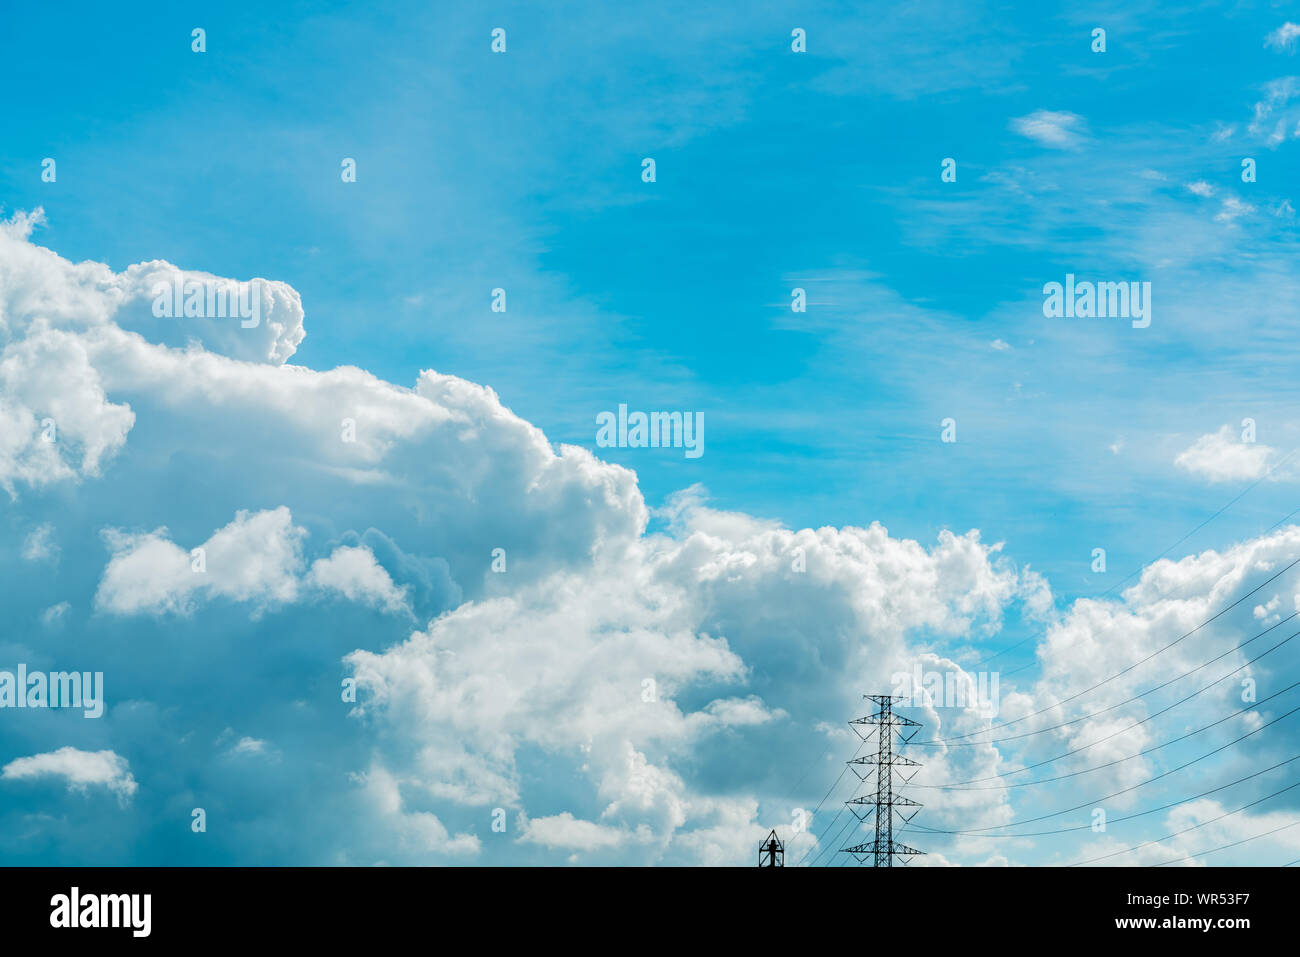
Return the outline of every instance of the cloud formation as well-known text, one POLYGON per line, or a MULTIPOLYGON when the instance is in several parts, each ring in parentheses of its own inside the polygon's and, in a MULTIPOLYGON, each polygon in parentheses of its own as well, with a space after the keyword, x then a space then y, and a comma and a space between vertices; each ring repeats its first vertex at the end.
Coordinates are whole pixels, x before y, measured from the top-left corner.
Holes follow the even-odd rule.
MULTIPOLYGON (((631 471, 549 439, 483 386, 427 370, 407 389, 353 367, 317 371, 283 361, 303 328, 295 291, 283 290, 274 308, 296 318, 278 332, 232 327, 184 340, 132 312, 157 263, 118 274, 96 264, 73 265, 30 243, 31 219, 15 218, 0 239, 0 262, 25 262, 0 289, 8 373, 30 402, 24 450, 39 440, 37 417, 70 415, 76 450, 55 442, 36 466, 8 471, 10 495, 28 508, 26 551, 43 554, 53 510, 42 496, 50 483, 77 490, 79 528, 59 523, 69 568, 58 597, 41 599, 57 651, 75 650, 83 629, 138 655, 139 677, 96 729, 113 750, 48 749, 61 733, 47 727, 43 752, 8 764, 6 779, 56 775, 163 808, 225 800, 245 809, 241 827, 295 834, 278 816, 344 814, 357 825, 341 838, 330 860, 371 863, 525 855, 623 863, 747 863, 757 840, 812 803, 855 745, 842 724, 863 707, 862 696, 916 665, 970 682, 976 647, 1014 623, 1043 632, 1041 682, 1006 689, 1003 718, 1034 711, 1203 614, 1295 542, 1279 534, 1228 553, 1154 565, 1120 601, 1078 602, 1059 614, 1048 582, 976 532, 941 531, 928 544, 893 535, 882 525, 789 529, 771 520, 711 507, 703 488, 687 487, 651 512, 631 471), (773 775, 772 748, 814 760, 805 793, 791 794, 789 774, 773 775), (48 406, 66 376, 89 387, 84 407, 48 406), (189 794, 172 767, 182 764, 196 781, 212 763, 222 771, 189 794), (1169 579, 1188 592, 1184 605, 1170 606, 1169 579), (514 823, 502 835, 490 827, 500 809, 514 823)), ((926 810, 933 826, 1000 827, 1013 820, 1012 793, 998 784, 977 793, 937 791, 926 810)), ((931 782, 986 778, 1050 748, 1037 742, 1018 753, 991 743, 936 751, 925 759, 931 782)), ((1223 433, 1199 440, 1179 466, 1207 476, 1237 475, 1245 467, 1223 433)), ((935 736, 987 733, 989 717, 932 702, 916 713, 935 736)), ((1004 861, 1011 855, 977 839, 937 848, 929 863, 1004 861)), ((1085 742, 1113 727, 1091 717, 1054 743, 1085 742)), ((792 837, 792 854, 821 849, 815 830, 792 837)), ((1113 781, 1136 781, 1149 765, 1141 761, 1113 772, 1113 781)), ((1140 731, 1119 739, 1126 749, 1146 740, 1140 731)), ((1189 641, 1186 662, 1205 648, 1189 641)))
POLYGON ((1275 50, 1290 52, 1294 50, 1297 38, 1300 38, 1300 24, 1293 23, 1288 21, 1267 35, 1265 39, 1265 46, 1275 50))
POLYGON ((1178 454, 1173 463, 1178 467, 1213 483, 1258 479, 1267 474, 1276 458, 1276 450, 1261 443, 1240 441, 1231 425, 1224 425, 1218 431, 1201 436, 1190 446, 1178 454))
POLYGON ((1010 128, 1015 132, 1048 147, 1059 149, 1072 149, 1079 146, 1086 132, 1086 124, 1083 117, 1067 111, 1051 111, 1040 109, 1024 116, 1013 118, 1010 123, 1010 128))
POLYGON ((136 793, 138 786, 131 773, 127 761, 110 750, 91 752, 66 746, 52 752, 17 758, 7 763, 0 772, 0 779, 18 781, 51 777, 64 779, 69 790, 83 792, 93 787, 103 787, 125 801, 136 793))

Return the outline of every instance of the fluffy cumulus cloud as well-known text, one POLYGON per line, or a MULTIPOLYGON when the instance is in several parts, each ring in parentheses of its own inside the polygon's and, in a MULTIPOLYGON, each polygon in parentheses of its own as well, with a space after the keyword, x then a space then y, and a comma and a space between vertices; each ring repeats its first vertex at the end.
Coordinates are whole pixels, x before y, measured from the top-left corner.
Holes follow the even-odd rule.
MULTIPOLYGON (((1300 551, 1300 528, 1292 526, 1227 549, 1153 563, 1118 600, 1080 600, 1050 626, 1038 650, 1042 675, 1030 692, 1002 696, 1003 730, 973 737, 973 742, 1024 737, 1002 769, 1001 787, 1050 777, 1059 780, 1058 807, 1104 808, 1113 818, 1161 806, 1161 795, 1148 784, 1165 780, 1183 798, 1223 787, 1226 798, 1214 797, 1231 812, 1280 788, 1285 766, 1260 780, 1234 784, 1254 772, 1273 766, 1295 706, 1285 675, 1297 659, 1290 643, 1300 632, 1293 622, 1300 607, 1300 577, 1293 566, 1300 551), (1262 757, 1253 764, 1236 760, 1223 767, 1211 759, 1220 751, 1245 739, 1262 757)), ((1137 843, 1105 840, 1089 844, 1087 854, 1069 853, 1059 863, 1137 843)), ((1032 827, 997 832, 1021 833, 1072 824, 1067 817, 1054 817, 1032 827)), ((1150 863, 1163 852, 1158 846, 1144 855, 1116 856, 1119 864, 1150 863)), ((1212 833, 1192 834, 1172 847, 1213 846, 1212 833)), ((1170 823, 1187 817, 1186 809, 1168 816, 1170 823)))
POLYGON ((1242 441, 1231 426, 1225 425, 1215 432, 1201 436, 1190 446, 1178 454, 1173 462, 1177 467, 1213 483, 1258 479, 1267 474, 1276 459, 1276 450, 1261 443, 1242 441))
MULTIPOLYGON (((1003 609, 1015 601, 1042 610, 1046 586, 1037 576, 1013 569, 976 535, 944 535, 933 549, 892 538, 883 527, 791 531, 739 514, 711 510, 690 493, 670 504, 668 532, 631 542, 576 574, 556 574, 504 595, 458 608, 382 654, 361 650, 348 657, 363 692, 358 714, 385 741, 398 741, 403 773, 422 777, 431 791, 463 805, 527 804, 518 755, 536 750, 567 757, 591 783, 594 820, 534 817, 527 840, 558 847, 564 837, 592 852, 618 848, 622 855, 649 862, 700 846, 706 834, 747 807, 742 835, 761 830, 757 805, 711 795, 677 768, 685 758, 727 736, 809 722, 827 712, 849 717, 861 706, 861 691, 912 665, 908 635, 920 631, 958 640, 998 626, 1003 609), (749 662, 766 663, 760 676, 749 662)), ((989 747, 945 761, 967 773, 988 769, 995 753, 989 747)), ((753 788, 763 786, 759 767, 737 769, 753 788)), ((1003 820, 1005 808, 983 801, 987 820, 1003 820)))
POLYGON ((22 340, 8 342, 0 356, 0 484, 14 497, 17 482, 34 486, 98 475, 101 463, 122 448, 135 417, 127 404, 108 402, 99 373, 92 366, 84 344, 77 337, 37 319, 22 340))
MULTIPOLYGON (((636 839, 637 835, 588 821, 576 819, 569 811, 555 816, 528 820, 522 829, 521 840, 551 848, 585 851, 619 847, 631 839, 636 839)), ((648 836, 649 832, 647 828, 641 834, 648 836)))
POLYGON ((115 615, 175 613, 189 616, 202 601, 222 598, 260 608, 295 602, 308 593, 318 593, 397 612, 406 610, 405 595, 366 546, 340 546, 304 570, 303 544, 307 531, 294 525, 290 511, 284 507, 254 513, 238 512, 235 519, 189 552, 168 539, 165 528, 146 533, 132 533, 107 528, 102 535, 112 553, 95 596, 96 608, 115 615))
POLYGON ((338 548, 328 556, 315 561, 307 577, 307 584, 311 587, 336 594, 347 600, 366 603, 394 612, 404 610, 406 606, 405 590, 396 586, 387 571, 377 563, 374 553, 364 546, 347 546, 338 548))
MULTIPOLYGON (((975 688, 975 650, 1013 621, 1044 632, 1041 683, 1003 687, 1000 722, 1061 701, 1058 713, 1024 718, 1031 731, 1076 712, 1067 690, 1137 657, 1221 602, 1299 543, 1278 534, 1237 550, 1154 565, 1120 600, 1077 603, 1059 614, 1048 583, 973 530, 923 543, 894 536, 880 524, 799 529, 710 506, 702 488, 682 490, 652 516, 631 472, 573 446, 556 446, 483 386, 427 370, 408 389, 352 367, 318 371, 288 363, 306 328, 296 292, 266 283, 260 324, 155 316, 150 294, 161 282, 194 276, 157 261, 115 273, 98 263, 71 264, 30 239, 38 217, 16 216, 0 234, 0 397, 13 428, 0 451, 0 481, 27 513, 11 549, 47 578, 56 532, 61 548, 57 594, 33 583, 31 624, 45 620, 49 654, 104 655, 110 702, 91 751, 63 745, 64 725, 29 725, 0 739, 19 756, 4 768, 4 779, 52 777, 133 797, 143 833, 159 819, 156 860, 172 853, 170 817, 206 804, 223 809, 230 846, 215 828, 195 859, 238 862, 256 845, 277 862, 415 863, 441 860, 747 864, 767 830, 806 816, 789 843, 792 857, 832 850, 831 813, 812 806, 859 743, 843 724, 867 705, 861 696, 919 668, 975 688), (52 485, 76 495, 76 515, 61 517, 52 485), (803 783, 774 766, 811 761, 803 783), (44 442, 39 424, 53 418, 58 438, 44 442)), ((964 741, 926 754, 926 782, 981 781, 981 790, 934 790, 926 803, 931 829, 1000 829, 1012 820, 1012 790, 1002 776, 1036 757, 1106 733, 1114 716, 1094 716, 1011 749, 991 740, 992 715, 922 699, 914 711, 929 735, 964 741)), ((979 837, 934 836, 931 863, 1004 863, 1019 851, 979 837)), ((1028 124, 1025 134, 1066 146, 1079 125, 1056 114, 1028 124)), ((1179 668, 1207 650, 1197 638, 1170 657, 1179 668)), ((1145 740, 1137 731, 1103 753, 1121 756, 1145 740)), ((1142 760, 1107 775, 1119 782, 1138 780, 1142 760)))
POLYGON ((417 859, 427 859, 431 856, 459 858, 475 858, 482 847, 478 836, 469 833, 451 834, 434 813, 408 809, 402 795, 402 783, 382 767, 372 767, 367 773, 356 775, 361 784, 370 810, 390 833, 392 850, 409 852, 417 859))
POLYGON ((65 782, 68 789, 83 792, 93 788, 104 788, 125 800, 135 794, 137 787, 126 760, 111 751, 89 752, 66 746, 51 752, 18 758, 7 763, 0 772, 0 778, 12 781, 46 778, 52 778, 65 782))
POLYGON ((1 226, 5 255, 0 258, 0 286, 9 290, 0 317, 0 328, 10 339, 41 326, 83 333, 109 324, 139 331, 151 340, 180 348, 194 345, 245 360, 279 365, 289 360, 304 337, 302 306, 297 292, 284 283, 251 278, 244 284, 244 296, 256 320, 244 318, 228 304, 213 309, 208 303, 207 288, 235 282, 205 273, 187 271, 162 261, 143 262, 117 274, 104 264, 91 262, 73 264, 47 249, 26 241, 44 221, 43 210, 15 214, 1 226), (192 298, 200 315, 186 315, 185 302, 192 298), (196 289, 202 290, 203 309, 197 307, 196 289), (181 309, 173 308, 179 286, 181 309), (208 315, 224 311, 226 316, 208 315))
POLYGON ((95 598, 97 607, 115 614, 175 612, 188 615, 200 598, 223 597, 231 600, 265 604, 295 600, 298 590, 298 573, 302 564, 300 541, 305 531, 294 526, 287 507, 251 514, 240 512, 233 521, 190 552, 167 539, 166 529, 134 534, 108 528, 103 535, 113 554, 95 598))

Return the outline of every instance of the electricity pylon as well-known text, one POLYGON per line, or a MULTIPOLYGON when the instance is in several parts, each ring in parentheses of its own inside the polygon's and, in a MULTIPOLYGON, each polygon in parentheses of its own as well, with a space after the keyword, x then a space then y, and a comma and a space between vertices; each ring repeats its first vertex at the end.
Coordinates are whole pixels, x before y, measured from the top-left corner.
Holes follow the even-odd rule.
MULTIPOLYGON (((892 835, 895 812, 906 825, 918 812, 921 805, 897 793, 894 784, 894 769, 899 767, 920 768, 920 764, 894 752, 895 734, 900 747, 910 742, 920 727, 919 723, 892 713, 893 697, 888 695, 866 695, 877 707, 872 715, 851 720, 849 724, 865 743, 873 733, 878 735, 878 749, 876 754, 851 759, 848 764, 862 783, 874 776, 876 787, 874 792, 853 797, 845 803, 860 823, 874 815, 875 837, 874 841, 840 849, 864 863, 869 856, 876 867, 890 867, 896 856, 906 865, 912 856, 925 853, 894 841, 892 835), (911 808, 910 812, 897 811, 898 808, 911 808)), ((906 785, 917 772, 913 769, 908 775, 898 774, 906 785)))

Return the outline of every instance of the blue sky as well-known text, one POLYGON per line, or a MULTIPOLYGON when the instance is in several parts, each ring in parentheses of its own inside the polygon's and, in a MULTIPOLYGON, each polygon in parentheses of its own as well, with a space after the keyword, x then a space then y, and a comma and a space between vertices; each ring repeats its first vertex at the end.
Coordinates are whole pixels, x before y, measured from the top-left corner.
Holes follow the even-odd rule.
MULTIPOLYGON (((1026 5, 914 3, 866 15, 853 4, 654 5, 654 9, 507 4, 146 6, 129 17, 88 4, 13 10, 0 45, 5 121, 0 130, 0 206, 11 223, 0 274, 7 424, 14 437, 52 415, 69 438, 52 457, 25 435, 0 448, 8 617, 0 665, 105 670, 107 716, 0 712, 0 762, 74 749, 115 759, 76 784, 77 756, 20 766, 0 782, 1 858, 26 863, 748 863, 756 838, 818 802, 852 750, 842 722, 898 668, 1001 669, 1004 718, 1048 706, 1168 643, 1299 555, 1295 463, 1296 141, 1300 128, 1294 9, 1289 4, 1087 5, 1062 13, 1026 5), (173 269, 276 282, 277 331, 151 325, 140 275, 173 269), (1044 317, 1042 286, 1066 277, 1152 283, 1152 323, 1044 317), (618 407, 703 414, 706 452, 596 446, 595 416, 618 407), (176 557, 207 545, 230 562, 196 586, 176 557), (645 675, 664 687, 665 714, 637 711, 645 675), (343 416, 361 423, 355 449, 337 442, 343 416), (337 700, 346 676, 361 682, 355 709, 337 700), (793 547, 810 555, 806 581, 789 566, 793 547), (213 822, 202 836, 188 827, 199 805, 213 822), (792 288, 807 290, 807 312, 790 311, 792 288), (494 547, 506 548, 508 572, 489 569, 494 547)), ((1208 736, 1077 784, 1007 789, 975 809, 950 793, 928 813, 934 829, 996 827, 1110 793, 1210 750, 1208 736)), ((916 837, 938 863, 1062 863, 1167 834, 1196 805, 1140 819, 1120 834, 1023 840, 916 837)), ((1296 609, 1287 575, 1210 628, 1077 705, 1112 703, 1206 660, 1296 609)), ((1296 737, 1285 721, 1168 780, 1142 787, 1116 815, 1179 800, 1278 754, 1296 737)), ((1113 745, 1118 759, 1241 708, 1207 694, 1113 745)), ((1152 851, 1170 857, 1264 831, 1296 803, 1285 797, 1152 851)), ((1287 645, 1252 669, 1262 697, 1286 685, 1296 659, 1287 645)), ((1004 769, 1054 753, 1036 740, 974 759, 1004 769)), ((1282 772, 1215 797, 1227 811, 1288 783, 1282 772)), ((1281 864, 1265 840, 1206 859, 1281 864)), ((976 765, 952 757, 922 781, 967 780, 976 765)), ((942 707, 943 733, 975 730, 942 707)), ((1085 721, 1074 746, 1115 728, 1085 721)), ((1176 696, 1136 701, 1139 719, 1176 696)))

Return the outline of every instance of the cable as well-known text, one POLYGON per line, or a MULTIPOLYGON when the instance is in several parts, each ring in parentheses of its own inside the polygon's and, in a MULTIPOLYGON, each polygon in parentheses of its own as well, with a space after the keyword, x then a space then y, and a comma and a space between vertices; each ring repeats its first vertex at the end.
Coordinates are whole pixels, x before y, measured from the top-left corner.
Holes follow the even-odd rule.
POLYGON ((842 807, 832 818, 821 834, 816 837, 816 843, 808 848, 800 859, 796 863, 795 867, 802 865, 813 852, 817 851, 817 857, 821 856, 825 846, 822 842, 826 836, 841 816, 843 809, 842 807))
POLYGON ((1118 851, 1066 865, 1070 867, 1081 866, 1121 855, 1195 830, 1233 815, 1271 799, 1281 794, 1300 786, 1300 780, 1288 786, 1257 800, 1219 816, 1176 832, 1129 847, 1118 851))
POLYGON ((1158 867, 1193 860, 1197 857, 1213 853, 1243 844, 1261 837, 1270 835, 1300 825, 1300 819, 1269 831, 1225 845, 1198 852, 1190 856, 1169 861, 1162 862, 1149 866, 1158 867))
MULTIPOLYGON (((796 782, 784 796, 782 801, 789 801, 814 767, 830 753, 831 748, 828 746, 819 758, 815 759, 813 763, 808 766, 800 777, 796 782)), ((799 832, 795 831, 788 840, 793 841, 795 837, 799 832)), ((832 786, 832 790, 837 783, 838 785, 838 777, 832 786)), ((820 809, 820 803, 817 808, 820 809)))
POLYGON ((1004 723, 995 728, 984 729, 935 742, 921 742, 922 744, 939 743, 947 744, 980 734, 987 733, 1016 724, 1059 707, 1064 704, 1092 691, 1129 672, 1150 660, 1194 634, 1226 613, 1300 563, 1299 557, 1250 591, 1244 594, 1211 617, 1173 641, 1145 657, 1114 674, 1085 689, 1044 708, 1004 723))
MULTIPOLYGON (((910 785, 914 787, 923 787, 934 789, 960 791, 987 790, 1001 790, 1005 788, 1022 787, 1048 783, 1113 766, 1153 752, 1179 742, 1248 712, 1254 711, 1266 702, 1300 686, 1299 680, 1280 691, 1245 708, 1239 710, 1202 727, 1165 742, 1158 744, 1132 755, 1092 767, 1086 768, 1051 778, 1015 783, 1007 783, 985 787, 961 787, 954 785, 910 785)), ((1099 741, 1067 753, 1067 755, 1094 746, 1099 741)), ((1062 755, 1042 763, 1050 763, 1066 755, 1062 755)))
MULTIPOLYGON (((1012 735, 983 742, 953 743, 951 747, 974 747, 982 745, 993 745, 1021 739, 1072 725, 1108 712, 1124 705, 1141 699, 1187 676, 1241 648, 1262 636, 1287 621, 1296 618, 1296 613, 1208 662, 1148 690, 1137 694, 1116 704, 1052 726, 1016 735, 1012 735)), ((1266 651, 1192 693, 1129 727, 1113 734, 1110 737, 1149 721, 1200 694, 1206 690, 1266 656, 1278 648, 1300 635, 1297 631, 1266 651)), ((921 744, 934 744, 947 742, 917 742, 921 744)), ((1027 767, 1041 766, 1040 765, 1054 759, 1027 767)), ((1102 741, 1109 739, 1103 737, 1102 741)))
MULTIPOLYGON (((1007 775, 1015 774, 1034 769, 1088 749, 1134 729, 1155 719, 1197 696, 1237 673, 1254 664, 1289 642, 1300 636, 1300 630, 1289 636, 1256 657, 1248 660, 1231 671, 1223 675, 1186 696, 1136 722, 1089 743, 1067 751, 1055 756, 1015 770, 1006 772, 1007 775)), ((999 780, 1005 776, 1001 774, 944 785, 917 784, 911 785, 920 788, 946 790, 977 790, 980 788, 965 788, 961 785, 980 783, 984 781, 999 780)), ((1284 693, 1296 685, 1292 685, 1258 702, 1253 703, 1252 706, 1236 713, 1257 709, 1259 705, 1284 693)), ((1084 717, 1091 717, 1105 711, 1101 711, 1084 717)), ((1215 725, 1210 724, 1199 730, 1204 730, 1215 725)), ((1229 716, 1213 724, 1216 724, 1233 716, 1229 716)), ((1073 724, 1082 718, 1067 723, 1073 724)), ((1123 704, 1136 698, 1120 703, 1123 704)), ((1007 786, 1021 786, 1019 785, 1003 785, 1007 786)), ((999 740, 1013 740, 1009 738, 999 740)), ((991 744, 999 742, 988 742, 991 744)))
MULTIPOLYGON (((1277 462, 1266 472, 1239 494, 1191 531, 1175 542, 1154 558, 1142 564, 1092 600, 1099 600, 1111 594, 1117 588, 1142 570, 1158 561, 1180 544, 1202 529, 1266 479, 1275 470, 1299 451, 1298 446, 1277 462)), ((976 663, 973 667, 977 668, 1009 651, 1021 646, 1036 636, 1029 636, 976 663)), ((1272 530, 1300 511, 1298 507, 1264 533, 1272 530)), ((1008 676, 1031 666, 1033 661, 1026 665, 1007 673, 1008 676)))
POLYGON ((1293 516, 1300 512, 1300 507, 1299 506, 1282 519, 1277 522, 1264 532, 1263 534, 1267 534, 1277 528, 1293 516))
POLYGON ((820 849, 809 864, 809 866, 814 866, 826 851, 834 849, 834 845, 839 843, 845 831, 856 820, 852 816, 845 823, 833 839, 820 849))
MULTIPOLYGON (((817 840, 817 844, 813 848, 809 848, 805 853, 796 866, 802 863, 816 849, 816 853, 809 863, 811 865, 822 856, 829 844, 823 842, 824 839, 839 819, 843 810, 841 807, 836 813, 817 840)), ((841 831, 837 833, 836 838, 828 843, 833 844, 834 840, 838 840, 839 836, 844 831, 841 827, 841 831)))
MULTIPOLYGON (((1278 764, 1195 796, 1160 807, 1118 818, 1111 819, 1111 823, 1116 823, 1175 807, 1246 781, 1300 759, 1300 754, 1278 764)), ((1038 832, 1028 832, 1020 834, 986 834, 981 832, 993 829, 991 828, 977 829, 968 831, 960 830, 945 830, 926 828, 917 825, 918 829, 928 833, 961 835, 1000 838, 1013 838, 1039 836, 1064 833, 1080 830, 1088 829, 1091 825, 1086 824, 1077 826, 1038 832)), ((992 827, 1009 827, 1032 823, 1089 806, 1135 789, 1150 783, 1184 768, 1214 753, 1204 755, 1194 761, 1136 785, 1111 795, 1070 808, 1047 815, 1007 825, 998 825, 992 827)))
MULTIPOLYGON (((824 796, 811 813, 815 816, 829 798, 847 772, 851 764, 851 759, 844 767, 824 796)), ((857 749, 854 753, 853 758, 857 758, 870 738, 870 734, 862 739, 857 749)), ((809 848, 795 865, 799 867, 813 850, 820 845, 820 837, 818 844, 809 848)), ((836 814, 821 836, 823 838, 843 811, 842 807, 836 814)))

